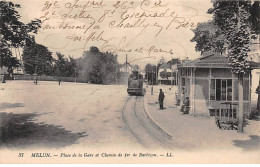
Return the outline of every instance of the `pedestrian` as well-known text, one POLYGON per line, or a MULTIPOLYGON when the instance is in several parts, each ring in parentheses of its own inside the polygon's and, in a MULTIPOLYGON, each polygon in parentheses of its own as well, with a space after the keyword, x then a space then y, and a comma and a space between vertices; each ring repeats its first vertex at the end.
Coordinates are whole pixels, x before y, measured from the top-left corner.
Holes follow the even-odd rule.
POLYGON ((188 114, 190 109, 190 102, 189 97, 186 97, 186 100, 184 104, 183 111, 184 114, 188 114))
POLYGON ((186 97, 185 106, 190 106, 190 102, 189 97, 186 97))
POLYGON ((260 114, 260 96, 259 98, 260 94, 260 81, 259 84, 257 88, 255 93, 258 94, 257 107, 258 114, 260 114))
POLYGON ((1 75, 1 79, 2 83, 5 83, 5 75, 1 75))
POLYGON ((164 98, 165 96, 163 91, 162 90, 161 88, 160 91, 158 99, 160 108, 161 109, 163 109, 163 104, 164 98))
POLYGON ((38 85, 37 84, 38 80, 37 82, 37 77, 35 77, 34 84, 38 85))

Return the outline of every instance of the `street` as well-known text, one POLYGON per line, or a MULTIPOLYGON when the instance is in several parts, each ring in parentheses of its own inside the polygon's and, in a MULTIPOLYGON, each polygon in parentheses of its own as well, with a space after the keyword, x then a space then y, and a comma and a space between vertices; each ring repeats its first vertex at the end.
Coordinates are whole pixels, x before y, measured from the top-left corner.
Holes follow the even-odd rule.
POLYGON ((123 109, 122 113, 122 117, 124 122, 126 126, 129 130, 142 146, 149 149, 169 149, 172 147, 170 143, 171 139, 171 137, 168 133, 164 131, 150 119, 145 110, 144 105, 144 98, 140 96, 133 96, 129 97, 123 109))
POLYGON ((29 81, 11 81, 6 84, 1 84, 1 101, 0 101, 2 136, 1 147, 12 148, 29 148, 40 147, 45 148, 76 147, 96 148, 109 147, 132 147, 153 150, 168 149, 172 149, 171 138, 172 136, 163 130, 150 119, 144 107, 144 96, 128 96, 125 85, 97 85, 69 83, 63 83, 59 86, 57 82, 40 82, 36 85, 29 81))
POLYGON ((259 147, 259 121, 250 120, 245 128, 245 132, 241 134, 234 130, 219 130, 215 124, 213 117, 209 118, 203 117, 194 117, 190 115, 183 115, 179 112, 179 108, 174 104, 174 99, 176 87, 162 86, 154 86, 154 95, 150 93, 151 86, 147 87, 147 92, 145 96, 128 96, 125 85, 103 85, 72 83, 67 83, 63 82, 59 86, 57 82, 45 82, 41 81, 38 85, 34 85, 32 81, 9 81, 0 85, 0 97, 1 139, 0 143, 1 149, 29 149, 34 148, 67 149, 76 149, 80 148, 93 149, 102 149, 106 148, 122 150, 122 149, 149 150, 180 150, 184 151, 195 150, 223 150, 250 151, 256 151, 259 147), (154 102, 158 99, 159 88, 163 88, 166 96, 165 101, 165 110, 159 110, 159 105, 154 102))
POLYGON ((97 85, 74 83, 64 83, 63 81, 59 87, 58 82, 40 82, 35 86, 32 81, 10 81, 5 84, 0 84, 0 100, 1 122, 1 138, 3 139, 0 144, 2 148, 53 148, 72 147, 79 148, 84 147, 89 148, 118 147, 122 148, 131 146, 139 148, 140 145, 124 124, 122 120, 122 109, 128 96, 125 85, 97 85))

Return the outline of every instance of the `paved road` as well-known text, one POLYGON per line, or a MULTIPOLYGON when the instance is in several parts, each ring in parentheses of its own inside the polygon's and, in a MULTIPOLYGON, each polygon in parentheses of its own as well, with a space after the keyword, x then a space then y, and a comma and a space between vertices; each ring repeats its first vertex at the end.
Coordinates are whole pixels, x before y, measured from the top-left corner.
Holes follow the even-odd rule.
POLYGON ((131 133, 144 148, 149 149, 168 149, 168 150, 172 148, 170 142, 171 144, 171 136, 168 134, 162 129, 152 121, 148 114, 146 112, 144 106, 144 97, 138 96, 130 96, 127 100, 122 111, 122 117, 125 124, 131 133))

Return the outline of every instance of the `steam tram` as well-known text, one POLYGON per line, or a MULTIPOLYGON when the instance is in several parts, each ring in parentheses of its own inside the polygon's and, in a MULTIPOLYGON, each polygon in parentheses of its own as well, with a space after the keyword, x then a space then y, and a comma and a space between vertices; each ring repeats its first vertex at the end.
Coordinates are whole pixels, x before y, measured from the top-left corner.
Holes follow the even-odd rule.
POLYGON ((143 75, 138 73, 138 71, 133 71, 133 73, 129 75, 128 82, 128 86, 127 91, 129 95, 139 95, 143 96, 144 94, 143 81, 144 83, 143 76, 143 75))

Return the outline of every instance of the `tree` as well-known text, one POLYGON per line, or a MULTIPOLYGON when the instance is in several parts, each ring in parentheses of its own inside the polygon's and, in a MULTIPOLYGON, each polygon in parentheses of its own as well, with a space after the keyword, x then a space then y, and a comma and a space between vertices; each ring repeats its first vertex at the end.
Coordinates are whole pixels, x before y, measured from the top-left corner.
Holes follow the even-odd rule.
POLYGON ((195 50, 198 51, 202 52, 201 53, 209 51, 222 52, 224 47, 225 39, 223 34, 218 28, 214 23, 213 21, 209 21, 207 22, 201 23, 193 30, 194 34, 194 36, 191 40, 191 42, 196 42, 195 50))
POLYGON ((252 26, 250 10, 251 10, 251 5, 250 1, 228 1, 215 0, 213 3, 213 7, 208 12, 213 14, 213 18, 214 24, 218 26, 219 31, 221 31, 224 35, 226 43, 228 47, 228 58, 230 62, 230 66, 233 73, 238 76, 239 84, 239 110, 238 117, 239 115, 238 131, 243 133, 243 78, 244 74, 248 71, 248 64, 247 60, 248 54, 250 50, 249 48, 251 35, 253 32, 251 28, 252 26))
POLYGON ((54 68, 54 72, 56 76, 69 77, 73 77, 75 74, 76 63, 75 59, 71 58, 73 57, 65 58, 65 56, 64 55, 58 52, 56 54, 58 58, 59 59, 55 60, 54 68))
POLYGON ((55 75, 58 76, 62 76, 66 75, 65 72, 66 74, 66 69, 67 59, 64 58, 64 55, 60 54, 62 53, 57 52, 56 54, 58 58, 59 59, 55 60, 54 69, 55 75))
POLYGON ((179 58, 172 58, 171 60, 166 63, 169 64, 171 66, 176 64, 180 64, 181 62, 179 58))
MULTIPOLYGON (((250 17, 252 24, 252 28, 251 26, 252 31, 256 34, 260 34, 260 1, 255 1, 252 5, 251 10, 250 8, 250 13, 251 13, 250 17)), ((260 38, 259 39, 260 41, 260 38)))
POLYGON ((27 24, 25 24, 19 21, 20 17, 21 17, 17 11, 16 10, 17 8, 21 8, 19 4, 15 4, 11 2, 4 1, 0 1, 0 18, 1 22, 0 27, 0 40, 0 67, 7 66, 10 72, 11 72, 13 67, 17 67, 19 63, 17 59, 13 57, 10 48, 14 48, 16 49, 20 47, 25 47, 26 43, 30 43, 34 40, 34 36, 29 32, 36 33, 40 27, 40 25, 41 21, 37 19, 38 20, 34 20, 27 24))
POLYGON ((1 67, 6 66, 8 69, 8 73, 12 73, 14 67, 19 67, 19 65, 20 65, 18 60, 14 57, 12 57, 12 55, 11 51, 7 48, 2 48, 0 52, 0 68, 3 68, 1 67))
POLYGON ((153 82, 154 85, 156 82, 156 67, 157 69, 156 65, 153 65, 149 63, 147 65, 146 63, 145 70, 145 74, 146 72, 145 77, 147 79, 148 83, 151 82, 153 82))
POLYGON ((69 57, 68 61, 69 59, 68 63, 68 71, 67 76, 72 76, 76 77, 77 76, 77 72, 75 71, 77 68, 76 60, 72 57, 69 56, 69 57))
POLYGON ((32 75, 32 74, 43 75, 41 74, 50 75, 52 74, 53 66, 53 60, 52 54, 48 49, 48 48, 42 45, 35 43, 25 47, 22 55, 24 63, 24 67, 26 72, 32 75))
POLYGON ((101 58, 100 61, 102 65, 101 67, 101 71, 103 75, 102 77, 105 84, 106 83, 115 83, 117 75, 117 71, 120 71, 117 69, 119 66, 119 65, 117 61, 117 55, 112 55, 114 54, 106 52, 101 54, 101 58))
POLYGON ((89 80, 91 83, 100 84, 108 84, 115 83, 116 81, 117 74, 119 70, 118 69, 119 65, 117 61, 117 55, 113 55, 112 53, 107 52, 103 53, 99 51, 100 50, 96 47, 92 46, 89 51, 85 51, 82 57, 76 60, 79 73, 80 76, 85 78, 89 80))
POLYGON ((157 65, 158 67, 159 68, 162 64, 166 62, 165 58, 162 56, 160 60, 159 60, 157 65))
POLYGON ((7 62, 5 66, 8 68, 8 72, 9 74, 13 73, 13 69, 16 67, 19 67, 20 64, 15 57, 7 57, 6 63, 7 62))

